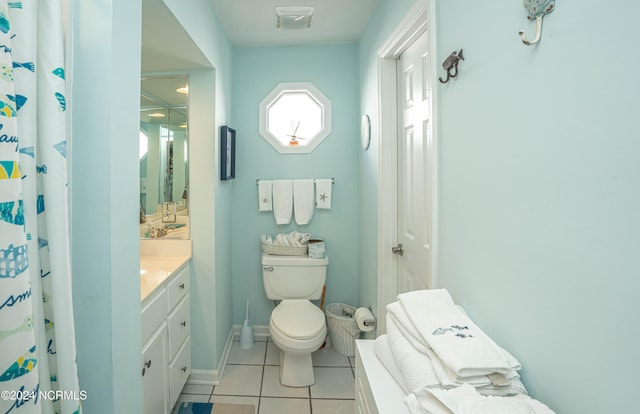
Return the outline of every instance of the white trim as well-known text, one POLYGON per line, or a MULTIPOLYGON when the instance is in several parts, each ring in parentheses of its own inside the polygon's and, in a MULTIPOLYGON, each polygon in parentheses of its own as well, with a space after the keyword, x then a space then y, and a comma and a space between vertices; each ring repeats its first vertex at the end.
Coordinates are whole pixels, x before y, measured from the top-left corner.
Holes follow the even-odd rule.
MULTIPOLYGON (((257 341, 266 341, 270 336, 269 328, 268 325, 253 325, 254 339, 257 341)), ((241 332, 242 325, 234 325, 233 328, 234 336, 239 337, 241 332)))
MULTIPOLYGON (((213 370, 193 369, 186 383, 193 385, 219 385, 222 378, 234 339, 240 336, 241 329, 241 325, 233 325, 231 329, 219 362, 217 369, 213 370)), ((254 325, 253 327, 255 340, 265 342, 270 336, 268 325, 254 325)))
POLYGON ((430 4, 429 0, 424 2, 416 1, 403 20, 379 50, 377 55, 382 59, 396 59, 422 34, 427 30, 430 17, 428 11, 430 4))
POLYGON ((213 370, 192 369, 186 383, 192 385, 219 385, 224 371, 234 338, 234 326, 230 331, 217 368, 213 370))
MULTIPOLYGON (((416 2, 396 29, 378 51, 379 125, 378 143, 379 147, 378 168, 378 313, 378 335, 386 333, 386 305, 396 300, 397 292, 397 259, 395 255, 390 254, 391 249, 397 242, 397 134, 398 129, 397 110, 397 81, 396 72, 397 58, 419 37, 431 26, 431 52, 435 57, 435 33, 433 25, 435 6, 434 1, 416 2)), ((433 223, 436 223, 437 163, 436 135, 434 135, 433 159, 433 193, 433 223)), ((433 232, 432 245, 435 245, 435 231, 433 232)), ((432 91, 432 100, 435 100, 435 87, 432 91)), ((435 269, 432 259, 432 276, 435 269)), ((438 73, 433 69, 432 74, 438 73)))
POLYGON ((314 85, 310 82, 287 82, 280 83, 264 98, 259 105, 259 128, 261 136, 279 153, 286 154, 291 154, 310 153, 331 133, 332 127, 332 108, 331 101, 314 85), (271 133, 267 124, 268 122, 267 112, 269 108, 282 94, 288 92, 306 92, 322 109, 321 129, 314 137, 308 137, 309 141, 308 145, 293 146, 283 145, 279 139, 271 133))

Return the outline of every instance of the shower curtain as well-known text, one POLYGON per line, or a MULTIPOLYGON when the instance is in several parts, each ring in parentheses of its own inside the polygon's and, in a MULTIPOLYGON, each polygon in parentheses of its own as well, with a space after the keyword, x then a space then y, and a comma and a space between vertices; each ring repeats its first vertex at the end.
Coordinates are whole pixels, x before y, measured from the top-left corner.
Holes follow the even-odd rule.
POLYGON ((66 115, 62 0, 0 0, 0 414, 43 413, 73 414, 81 412, 81 401, 88 396, 79 390, 76 363, 75 336, 72 306, 68 214, 66 115))

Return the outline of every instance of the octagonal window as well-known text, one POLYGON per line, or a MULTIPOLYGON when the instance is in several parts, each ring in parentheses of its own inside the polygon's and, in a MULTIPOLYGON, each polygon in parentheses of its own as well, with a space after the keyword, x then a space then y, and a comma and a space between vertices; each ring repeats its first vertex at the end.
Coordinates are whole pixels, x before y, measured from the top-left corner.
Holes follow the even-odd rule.
POLYGON ((260 103, 260 134, 280 153, 311 153, 331 131, 331 103, 312 83, 281 83, 260 103))

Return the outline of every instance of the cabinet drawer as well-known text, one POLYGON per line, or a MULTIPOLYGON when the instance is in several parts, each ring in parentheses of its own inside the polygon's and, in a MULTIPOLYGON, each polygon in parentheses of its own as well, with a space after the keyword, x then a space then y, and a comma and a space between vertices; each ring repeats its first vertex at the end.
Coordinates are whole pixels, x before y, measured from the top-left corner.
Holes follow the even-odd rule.
POLYGON ((167 285, 167 288, 169 300, 169 311, 171 311, 186 294, 189 290, 189 278, 190 276, 189 265, 187 265, 175 276, 172 279, 167 285))
POLYGON ((191 368, 191 342, 189 337, 180 349, 174 361, 169 365, 169 383, 170 407, 174 406, 190 374, 191 368))
POLYGON ((168 319, 169 349, 170 360, 173 358, 184 341, 190 333, 190 295, 187 294, 184 298, 169 315, 168 319))
POLYGON ((166 291, 163 287, 152 294, 154 295, 145 300, 141 312, 141 327, 142 343, 144 344, 151 336, 165 319, 168 311, 167 306, 167 295, 166 291))

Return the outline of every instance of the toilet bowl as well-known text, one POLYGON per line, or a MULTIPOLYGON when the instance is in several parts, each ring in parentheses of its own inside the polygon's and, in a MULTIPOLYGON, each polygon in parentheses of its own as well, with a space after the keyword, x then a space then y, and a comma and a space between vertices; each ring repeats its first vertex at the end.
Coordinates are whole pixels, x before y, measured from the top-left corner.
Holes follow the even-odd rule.
POLYGON ((308 300, 301 300, 289 299, 281 302, 271 314, 269 328, 272 340, 280 350, 280 382, 285 386, 300 387, 312 385, 315 381, 312 364, 311 354, 321 346, 326 336, 326 326, 323 312, 308 300))
POLYGON ((311 259, 306 256, 274 256, 265 254, 262 258, 264 287, 267 298, 281 301, 275 308, 270 316, 269 329, 272 340, 280 350, 280 383, 287 386, 300 387, 312 385, 315 381, 311 354, 321 346, 326 336, 326 325, 324 313, 309 300, 320 299, 326 278, 326 268, 328 264, 328 258, 318 259, 311 259))

